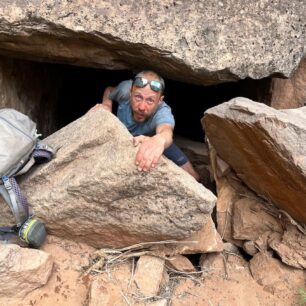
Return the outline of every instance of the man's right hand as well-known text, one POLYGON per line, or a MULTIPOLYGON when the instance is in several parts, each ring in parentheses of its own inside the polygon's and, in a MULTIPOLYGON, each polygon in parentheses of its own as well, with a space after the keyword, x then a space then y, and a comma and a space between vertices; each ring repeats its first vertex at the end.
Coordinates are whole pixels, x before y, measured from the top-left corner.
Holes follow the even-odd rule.
POLYGON ((139 146, 137 154, 136 153, 135 163, 139 171, 148 171, 153 168, 155 168, 165 148, 165 142, 164 138, 159 135, 157 135, 150 137, 141 135, 134 137, 134 146, 139 146))

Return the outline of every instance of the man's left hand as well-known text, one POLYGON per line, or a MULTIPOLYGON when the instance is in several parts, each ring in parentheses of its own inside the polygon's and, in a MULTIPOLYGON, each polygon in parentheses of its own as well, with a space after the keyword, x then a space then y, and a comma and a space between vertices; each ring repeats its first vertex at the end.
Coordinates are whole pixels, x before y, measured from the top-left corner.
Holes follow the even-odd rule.
POLYGON ((165 140, 161 135, 156 134, 155 136, 150 137, 141 135, 141 136, 134 137, 134 146, 140 145, 136 157, 135 162, 137 167, 139 171, 147 171, 151 169, 151 168, 155 168, 165 148, 165 140))

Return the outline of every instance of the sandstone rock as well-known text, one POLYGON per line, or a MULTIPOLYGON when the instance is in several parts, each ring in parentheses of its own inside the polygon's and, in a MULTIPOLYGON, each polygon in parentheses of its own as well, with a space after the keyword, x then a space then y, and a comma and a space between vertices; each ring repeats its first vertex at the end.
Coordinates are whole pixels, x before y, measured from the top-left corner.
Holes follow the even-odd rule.
POLYGON ((179 136, 175 136, 174 140, 175 144, 179 146, 185 153, 195 166, 198 165, 208 164, 210 163, 209 158, 209 151, 207 145, 204 141, 203 139, 203 142, 198 142, 179 136))
POLYGON ((227 242, 223 244, 224 248, 223 252, 226 253, 240 255, 240 253, 239 248, 235 245, 229 242, 227 242))
POLYGON ((218 232, 221 236, 223 240, 234 243, 236 245, 240 246, 243 244, 239 240, 235 240, 233 236, 233 231, 232 220, 233 210, 234 204, 240 197, 237 191, 231 184, 229 178, 221 178, 217 180, 218 199, 217 197, 217 216, 218 232))
POLYGON ((167 267, 169 267, 177 271, 186 272, 195 272, 196 270, 195 268, 188 258, 184 256, 178 254, 167 259, 167 267))
POLYGON ((6 245, 0 245, 0 297, 15 297, 20 298, 24 297, 33 290, 46 284, 48 280, 52 270, 53 263, 50 255, 42 251, 33 249, 22 248, 13 244, 6 245))
POLYGON ((261 252, 265 252, 269 250, 270 249, 269 242, 270 240, 279 239, 277 240, 281 239, 282 235, 282 234, 274 232, 269 232, 267 231, 258 237, 254 243, 254 246, 261 252))
MULTIPOLYGON (((34 209, 36 216, 40 217, 46 224, 49 232, 55 235, 87 243, 96 247, 110 246, 115 247, 125 246, 147 241, 156 241, 172 239, 182 239, 201 229, 207 222, 211 222, 210 214, 214 205, 216 197, 184 171, 163 157, 157 169, 146 173, 139 172, 134 164, 136 148, 132 144, 132 137, 118 119, 110 113, 102 111, 89 113, 47 138, 46 142, 55 147, 59 148, 55 159, 28 174, 21 186, 27 197, 30 206, 34 209)), ((0 217, 0 224, 7 224, 8 217, 12 219, 11 213, 4 209, 0 217)))
POLYGON ((292 75, 289 79, 272 78, 271 90, 272 94, 271 95, 271 106, 277 109, 285 109, 303 107, 306 103, 306 58, 301 60, 301 61, 296 71, 292 75))
POLYGON ((167 244, 162 245, 158 245, 153 249, 157 251, 156 252, 162 256, 168 255, 183 254, 195 254, 200 253, 221 252, 223 249, 223 244, 222 240, 220 236, 216 230, 213 221, 210 219, 201 229, 190 236, 180 241, 176 244, 171 245, 167 244))
POLYGON ((138 261, 136 270, 134 280, 141 293, 145 296, 150 297, 158 295, 164 277, 165 267, 165 261, 162 259, 156 257, 150 256, 145 255, 140 257, 138 261))
POLYGON ((208 254, 205 254, 201 255, 200 260, 200 264, 202 272, 207 275, 222 277, 225 277, 226 274, 225 269, 225 259, 223 254, 217 253, 212 253, 208 254))
POLYGON ((289 286, 294 290, 305 285, 306 277, 305 272, 300 270, 289 267, 285 265, 278 260, 272 257, 267 253, 258 253, 251 259, 250 264, 250 268, 252 275, 257 282, 264 287, 265 290, 274 294, 277 294, 282 291, 282 289, 289 286))
POLYGON ((174 140, 175 144, 179 146, 186 155, 200 176, 200 181, 207 189, 213 190, 214 187, 212 183, 213 180, 209 164, 209 153, 208 148, 206 143, 193 141, 183 137, 179 136, 175 136, 174 140))
POLYGON ((268 212, 263 202, 258 199, 247 198, 243 198, 235 202, 234 207, 234 212, 232 221, 233 227, 233 238, 240 240, 250 240, 254 241, 261 235, 266 232, 274 232, 283 233, 282 225, 279 220, 270 214, 268 212))
POLYGON ((202 120, 208 137, 217 152, 234 170, 240 179, 260 196, 265 198, 289 213, 292 217, 301 222, 306 222, 306 119, 306 107, 294 110, 276 110, 265 105, 243 98, 235 98, 228 102, 209 109, 202 120))
POLYGON ((286 229, 283 236, 275 236, 270 238, 268 242, 269 246, 278 254, 283 262, 293 267, 297 268, 306 269, 306 236, 301 232, 293 225, 287 224, 286 229))
POLYGON ((258 253, 258 249, 257 249, 255 244, 254 241, 246 241, 243 245, 243 250, 248 254, 252 256, 253 256, 258 253))
POLYGON ((201 84, 211 84, 249 77, 259 79, 275 73, 289 76, 305 53, 304 49, 306 37, 304 29, 305 12, 298 1, 278 0, 271 2, 247 2, 232 0, 224 2, 206 1, 205 4, 201 2, 169 1, 156 1, 150 0, 143 3, 135 1, 88 1, 82 0, 65 2, 49 0, 43 1, 30 0, 26 1, 2 2, 0 6, 1 21, 0 26, 1 32, 0 47, 1 53, 42 61, 59 62, 111 69, 136 69, 145 65, 149 68, 153 68, 170 78, 201 84))
POLYGON ((218 177, 222 177, 227 175, 230 171, 230 166, 218 156, 216 156, 216 173, 218 177))

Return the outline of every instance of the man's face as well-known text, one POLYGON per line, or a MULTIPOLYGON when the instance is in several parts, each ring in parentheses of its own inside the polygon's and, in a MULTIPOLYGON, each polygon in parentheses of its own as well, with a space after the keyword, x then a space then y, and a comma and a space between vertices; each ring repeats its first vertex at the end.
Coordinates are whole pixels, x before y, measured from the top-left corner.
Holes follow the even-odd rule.
MULTIPOLYGON (((150 84, 148 84, 142 88, 133 86, 131 90, 131 107, 133 115, 133 119, 137 122, 143 122, 154 114, 154 113, 163 99, 161 92, 156 92, 151 89, 150 84)), ((148 81, 155 80, 155 78, 149 76, 145 76, 148 81)))

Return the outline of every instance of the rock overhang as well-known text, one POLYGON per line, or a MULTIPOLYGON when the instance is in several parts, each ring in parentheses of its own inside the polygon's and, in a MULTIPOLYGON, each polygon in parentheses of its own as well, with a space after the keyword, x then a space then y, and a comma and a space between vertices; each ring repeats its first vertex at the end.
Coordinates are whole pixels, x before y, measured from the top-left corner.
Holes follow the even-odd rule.
POLYGON ((90 1, 81 0, 73 3, 69 1, 62 2, 29 0, 25 2, 4 3, 0 4, 0 12, 3 17, 0 21, 0 53, 8 55, 43 61, 56 62, 91 67, 111 69, 126 69, 137 70, 147 68, 156 70, 167 78, 202 85, 209 85, 241 79, 248 77, 258 79, 273 75, 289 77, 305 54, 306 31, 304 23, 306 12, 300 9, 299 1, 258 1, 245 4, 238 1, 209 1, 204 4, 200 2, 186 3, 182 1, 146 1, 145 5, 137 2, 113 1, 90 1))

